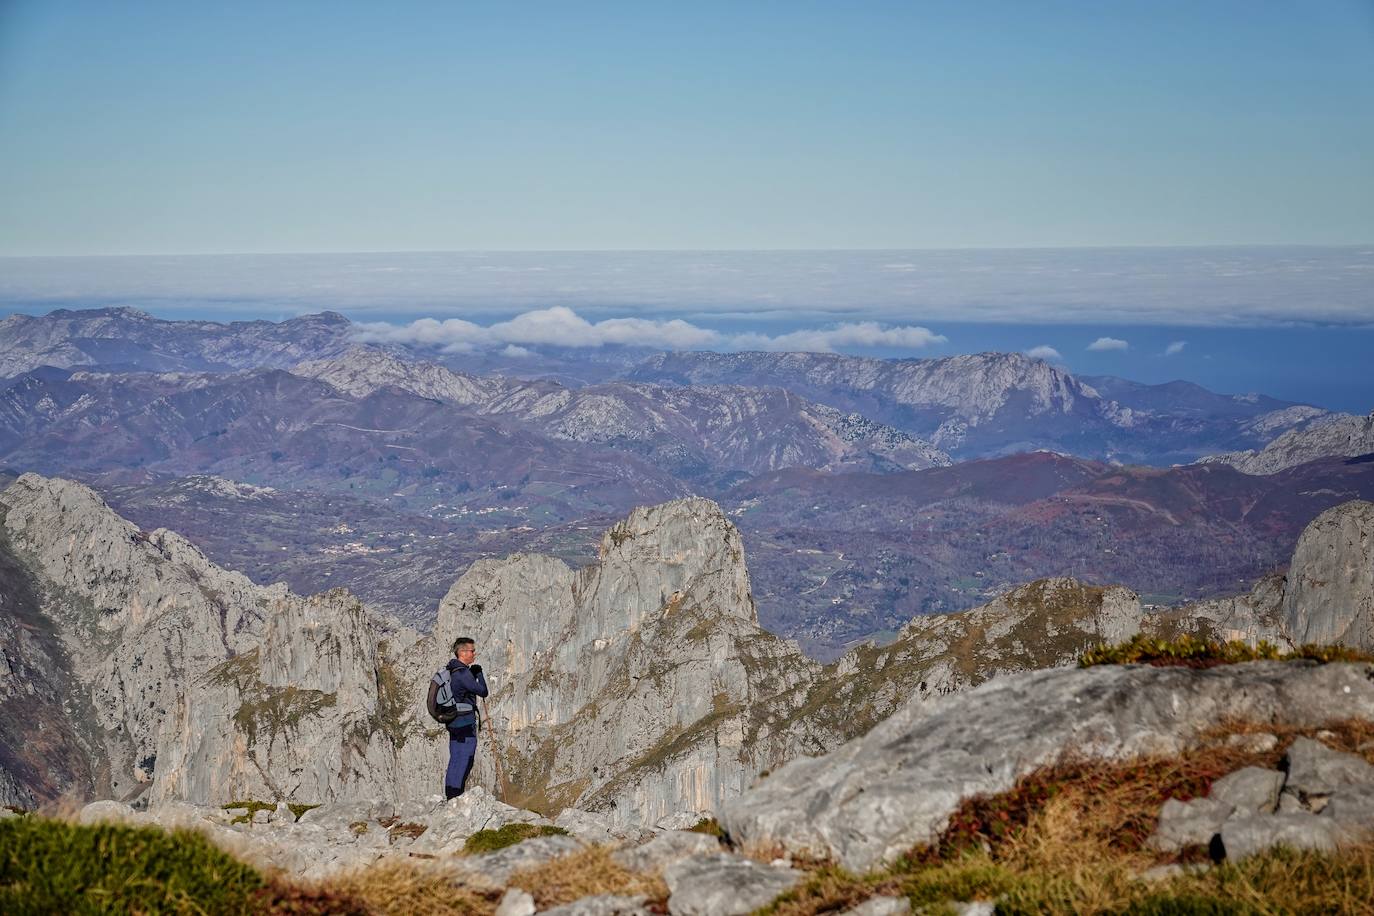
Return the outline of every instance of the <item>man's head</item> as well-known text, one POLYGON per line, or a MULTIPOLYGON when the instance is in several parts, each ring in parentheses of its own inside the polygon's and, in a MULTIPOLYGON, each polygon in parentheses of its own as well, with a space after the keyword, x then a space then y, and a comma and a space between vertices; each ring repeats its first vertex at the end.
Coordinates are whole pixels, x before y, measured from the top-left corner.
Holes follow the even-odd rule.
POLYGON ((476 653, 475 648, 475 641, 469 637, 460 637, 453 643, 453 650, 456 658, 464 665, 471 665, 475 658, 476 653))

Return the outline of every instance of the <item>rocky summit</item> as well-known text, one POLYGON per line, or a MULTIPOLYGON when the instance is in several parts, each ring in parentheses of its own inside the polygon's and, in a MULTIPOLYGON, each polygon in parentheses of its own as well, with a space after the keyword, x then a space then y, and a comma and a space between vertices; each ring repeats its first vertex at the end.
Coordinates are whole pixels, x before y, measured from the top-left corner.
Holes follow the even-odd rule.
POLYGON ((27 807, 65 793, 155 805, 176 800, 208 806, 248 797, 312 804, 363 798, 401 802, 435 792, 446 750, 442 730, 423 713, 424 686, 458 634, 476 638, 492 688, 475 779, 506 802, 552 816, 565 809, 587 810, 625 829, 722 811, 763 773, 802 757, 824 754, 917 706, 1017 672, 1070 664, 1086 649, 1141 633, 1167 636, 1181 633, 1288 642, 1360 637, 1368 628, 1371 504, 1352 502, 1324 514, 1304 533, 1287 579, 1265 580, 1249 596, 1161 611, 1144 609, 1133 592, 1060 578, 1029 583, 971 612, 915 618, 886 646, 863 645, 824 667, 759 626, 740 532, 713 502, 695 497, 638 509, 603 534, 596 562, 575 570, 558 558, 528 554, 478 561, 448 589, 434 633, 424 636, 372 611, 342 589, 304 597, 218 567, 174 531, 141 529, 121 518, 80 483, 25 474, 0 495, 5 650, 0 689, 6 712, 0 743, 5 802, 27 807))

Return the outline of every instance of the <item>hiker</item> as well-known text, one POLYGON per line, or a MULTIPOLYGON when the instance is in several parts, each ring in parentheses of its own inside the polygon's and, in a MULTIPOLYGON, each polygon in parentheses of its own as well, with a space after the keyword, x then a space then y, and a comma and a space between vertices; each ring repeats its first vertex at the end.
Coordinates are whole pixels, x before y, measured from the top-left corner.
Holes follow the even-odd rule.
POLYGON ((449 737, 449 760, 445 776, 445 797, 449 799, 462 795, 475 758, 478 724, 475 698, 488 696, 488 688, 480 665, 474 663, 476 652, 475 641, 468 637, 459 637, 453 644, 454 658, 449 660, 445 668, 435 674, 432 679, 427 703, 431 716, 446 725, 449 737))

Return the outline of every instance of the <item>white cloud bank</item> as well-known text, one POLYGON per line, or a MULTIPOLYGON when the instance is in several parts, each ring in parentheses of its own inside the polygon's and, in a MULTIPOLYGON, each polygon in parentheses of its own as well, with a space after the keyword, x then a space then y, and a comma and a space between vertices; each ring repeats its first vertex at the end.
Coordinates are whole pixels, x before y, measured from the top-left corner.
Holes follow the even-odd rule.
POLYGON ((1165 356, 1174 356, 1184 351, 1187 341, 1175 341, 1168 344, 1163 354, 1165 356))
POLYGON ((947 338, 919 325, 888 327, 869 321, 844 323, 826 328, 798 330, 774 336, 753 332, 729 334, 698 326, 680 319, 662 320, 631 318, 614 318, 590 323, 570 308, 559 306, 525 312, 508 320, 485 326, 462 319, 419 319, 403 325, 378 322, 360 323, 354 337, 362 342, 393 343, 436 348, 448 353, 503 348, 507 355, 524 351, 526 346, 598 347, 608 345, 636 346, 672 350, 713 349, 733 350, 746 349, 831 352, 843 348, 919 349, 947 342, 947 338))
POLYGON ((629 315, 649 319, 745 313, 751 322, 824 324, 869 321, 898 326, 920 313, 923 321, 1074 324, 1098 328, 1133 325, 1198 326, 1374 325, 1374 245, 1327 248, 1149 248, 1145 249, 777 252, 463 252, 0 259, 0 306, 21 310, 129 304, 160 315, 276 317, 328 308, 362 320, 408 321, 419 316, 503 319, 551 305, 568 306, 587 316, 629 315))
POLYGON ((1061 353, 1054 347, 1047 345, 1039 345, 1026 351, 1026 355, 1034 358, 1057 362, 1063 359, 1061 353))
POLYGON ((1093 351, 1123 351, 1129 348, 1129 343, 1125 340, 1104 336, 1097 339, 1087 346, 1086 350, 1093 351))

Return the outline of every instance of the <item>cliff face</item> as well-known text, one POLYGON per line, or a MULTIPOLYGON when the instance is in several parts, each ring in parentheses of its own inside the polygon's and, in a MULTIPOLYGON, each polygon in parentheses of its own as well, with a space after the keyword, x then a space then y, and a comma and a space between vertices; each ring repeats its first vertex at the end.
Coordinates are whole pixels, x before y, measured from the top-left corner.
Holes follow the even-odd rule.
POLYGON ((970 612, 914 619, 888 647, 862 646, 825 668, 759 627, 739 532, 715 504, 695 497, 636 510, 604 534, 597 563, 577 571, 552 556, 520 555, 475 563, 445 595, 434 634, 424 637, 375 616, 343 589, 304 598, 219 568, 174 532, 138 530, 79 484, 25 474, 0 496, 0 596, 3 663, 0 669, 0 794, 23 806, 69 791, 159 803, 178 799, 209 805, 245 798, 323 802, 353 799, 411 800, 438 792, 446 750, 442 731, 423 711, 426 680, 447 660, 454 637, 472 636, 493 690, 475 778, 510 802, 551 814, 566 806, 599 812, 621 825, 647 825, 684 812, 714 811, 784 762, 827 751, 871 729, 910 704, 964 691, 1002 674, 1069 664, 1086 648, 1144 631, 1165 636, 1187 631, 1220 638, 1369 642, 1374 503, 1349 503, 1320 516, 1302 536, 1288 581, 1266 579, 1249 596, 1147 614, 1132 591, 1055 578, 1030 583, 970 612))
POLYGON ((1269 475, 1325 457, 1354 457, 1374 452, 1374 414, 1363 416, 1340 414, 1317 417, 1299 428, 1287 430, 1260 449, 1226 453, 1209 457, 1203 461, 1229 464, 1244 473, 1255 475, 1269 475))
POLYGON ((1283 602, 1283 614, 1286 625, 1297 642, 1340 642, 1353 647, 1374 649, 1374 503, 1357 499, 1325 511, 1307 527, 1296 545, 1283 602))
POLYGON ((739 533, 712 502, 689 499, 637 510, 603 536, 599 562, 577 573, 552 557, 520 556, 477 564, 455 584, 441 604, 436 634, 473 636, 494 691, 489 701, 495 740, 504 756, 504 772, 495 774, 491 758, 479 760, 479 775, 506 783, 514 803, 546 808, 568 805, 604 812, 623 822, 651 823, 670 813, 715 809, 723 799, 737 795, 770 760, 769 747, 745 742, 751 714, 790 687, 813 680, 818 668, 795 647, 764 632, 758 625, 739 533))
POLYGON ((170 531, 143 532, 117 516, 89 489, 71 482, 24 475, 0 496, 5 509, 5 533, 16 558, 40 585, 42 614, 70 658, 74 692, 90 691, 89 717, 97 745, 91 759, 108 762, 108 791, 115 796, 217 802, 236 797, 336 797, 354 792, 394 794, 401 788, 393 777, 400 720, 398 685, 388 691, 390 662, 378 649, 379 633, 357 601, 341 591, 304 599, 279 586, 265 588, 210 563, 193 545, 170 531))

